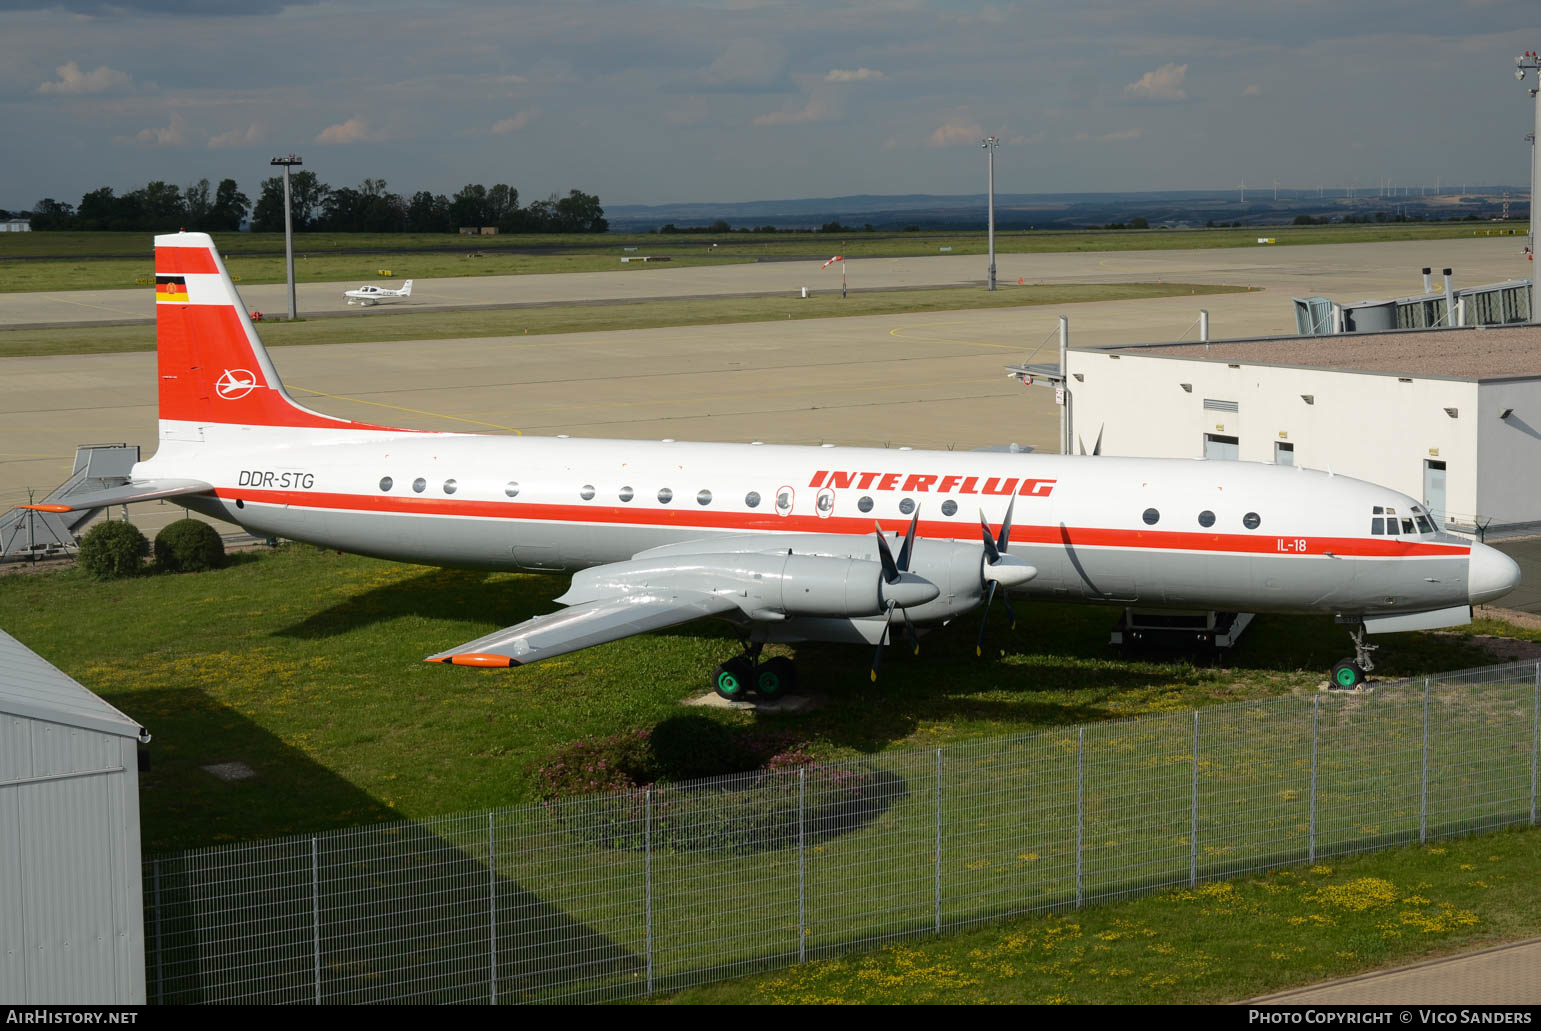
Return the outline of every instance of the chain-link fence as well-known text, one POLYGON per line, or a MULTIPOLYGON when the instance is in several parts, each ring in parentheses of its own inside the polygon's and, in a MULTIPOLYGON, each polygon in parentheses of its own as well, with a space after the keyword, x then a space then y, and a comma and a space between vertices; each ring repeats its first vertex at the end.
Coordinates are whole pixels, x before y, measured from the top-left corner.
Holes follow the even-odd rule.
POLYGON ((1535 820, 1541 717, 1541 662, 1451 674, 1352 693, 1280 698, 773 772, 747 774, 504 810, 187 852, 145 863, 148 999, 165 1003, 552 1002, 628 998, 832 955, 886 939, 934 934, 1015 914, 1064 909, 1277 866, 1535 820))

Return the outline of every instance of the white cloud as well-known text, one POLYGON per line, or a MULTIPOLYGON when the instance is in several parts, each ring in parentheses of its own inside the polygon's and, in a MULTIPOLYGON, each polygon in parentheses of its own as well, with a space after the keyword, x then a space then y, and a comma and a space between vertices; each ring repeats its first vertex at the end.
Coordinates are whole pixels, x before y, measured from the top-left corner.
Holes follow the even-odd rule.
POLYGON ((131 82, 131 76, 103 65, 89 73, 83 73, 76 61, 70 61, 56 68, 58 80, 39 84, 37 91, 44 94, 67 95, 98 94, 127 88, 131 82))
POLYGON ((1186 99, 1187 95, 1183 87, 1188 65, 1178 65, 1169 63, 1143 75, 1139 81, 1125 85, 1123 92, 1126 98, 1143 100, 1164 101, 1180 101, 1186 99))
POLYGON ((319 144, 345 144, 378 141, 384 139, 385 135, 382 131, 370 129, 365 121, 358 116, 344 122, 329 126, 315 137, 315 142, 319 144))
POLYGON ((133 137, 134 141, 144 144, 156 146, 182 146, 186 141, 185 121, 180 112, 172 112, 170 119, 170 125, 164 128, 147 127, 141 130, 133 137))
POLYGON ((245 130, 235 129, 213 137, 208 142, 208 147, 214 149, 257 145, 263 142, 264 135, 262 126, 257 123, 251 123, 245 130))
POLYGON ((501 135, 517 131, 527 125, 534 116, 534 111, 522 111, 509 118, 503 119, 493 124, 490 130, 492 134, 501 135))
POLYGON ((841 83, 861 81, 880 80, 886 77, 882 71, 863 67, 854 70, 836 69, 829 71, 825 77, 824 81, 834 83, 841 83))
POLYGON ((986 135, 979 123, 967 120, 966 115, 955 115, 947 120, 931 134, 927 141, 930 146, 942 147, 966 143, 978 144, 986 135))
POLYGON ((778 45, 755 39, 741 39, 735 41, 708 67, 700 72, 700 81, 707 86, 727 90, 762 91, 788 88, 786 51, 778 45))
POLYGON ((811 98, 802 110, 787 112, 789 111, 772 112, 760 115, 753 120, 754 125, 772 125, 797 124, 826 121, 832 117, 827 105, 819 98, 811 98))

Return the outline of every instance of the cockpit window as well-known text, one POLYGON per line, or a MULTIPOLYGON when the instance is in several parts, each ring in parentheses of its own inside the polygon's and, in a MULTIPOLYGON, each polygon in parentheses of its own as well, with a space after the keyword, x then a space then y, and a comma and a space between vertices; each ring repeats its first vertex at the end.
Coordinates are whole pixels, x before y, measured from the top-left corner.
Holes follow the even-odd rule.
POLYGON ((1381 517, 1377 516, 1372 519, 1371 530, 1372 535, 1384 535, 1385 532, 1384 525, 1385 520, 1381 517))
POLYGON ((1402 529, 1402 533, 1406 534, 1410 534, 1414 533, 1414 520, 1408 516, 1401 519, 1402 529))
POLYGON ((1419 532, 1425 534, 1434 533, 1435 530, 1430 519, 1423 515, 1416 515, 1416 520, 1419 532))

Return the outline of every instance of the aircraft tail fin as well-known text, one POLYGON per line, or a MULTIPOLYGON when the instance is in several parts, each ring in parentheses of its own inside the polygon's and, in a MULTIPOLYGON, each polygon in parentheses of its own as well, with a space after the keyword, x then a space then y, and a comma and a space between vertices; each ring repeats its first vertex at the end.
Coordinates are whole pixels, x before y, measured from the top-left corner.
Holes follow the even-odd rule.
POLYGON ((288 395, 208 234, 182 233, 155 236, 158 393, 162 437, 183 436, 168 427, 180 423, 324 428, 386 429, 321 414, 298 404, 288 395))
POLYGON ((401 295, 407 297, 411 295, 413 283, 413 280, 407 279, 401 290, 401 295))

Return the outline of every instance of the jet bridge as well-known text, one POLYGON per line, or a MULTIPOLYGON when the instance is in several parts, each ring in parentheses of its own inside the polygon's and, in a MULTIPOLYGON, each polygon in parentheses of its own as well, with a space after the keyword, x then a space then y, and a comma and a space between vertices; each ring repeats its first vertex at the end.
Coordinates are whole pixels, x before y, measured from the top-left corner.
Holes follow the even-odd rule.
MULTIPOLYGON (((14 508, 0 517, 0 561, 46 558, 74 554, 79 537, 88 523, 102 512, 101 508, 61 513, 42 512, 26 509, 14 508)), ((103 490, 129 483, 132 467, 140 460, 140 446, 123 443, 82 445, 77 448, 73 472, 69 478, 45 497, 32 503, 61 502, 71 495, 103 490)))

